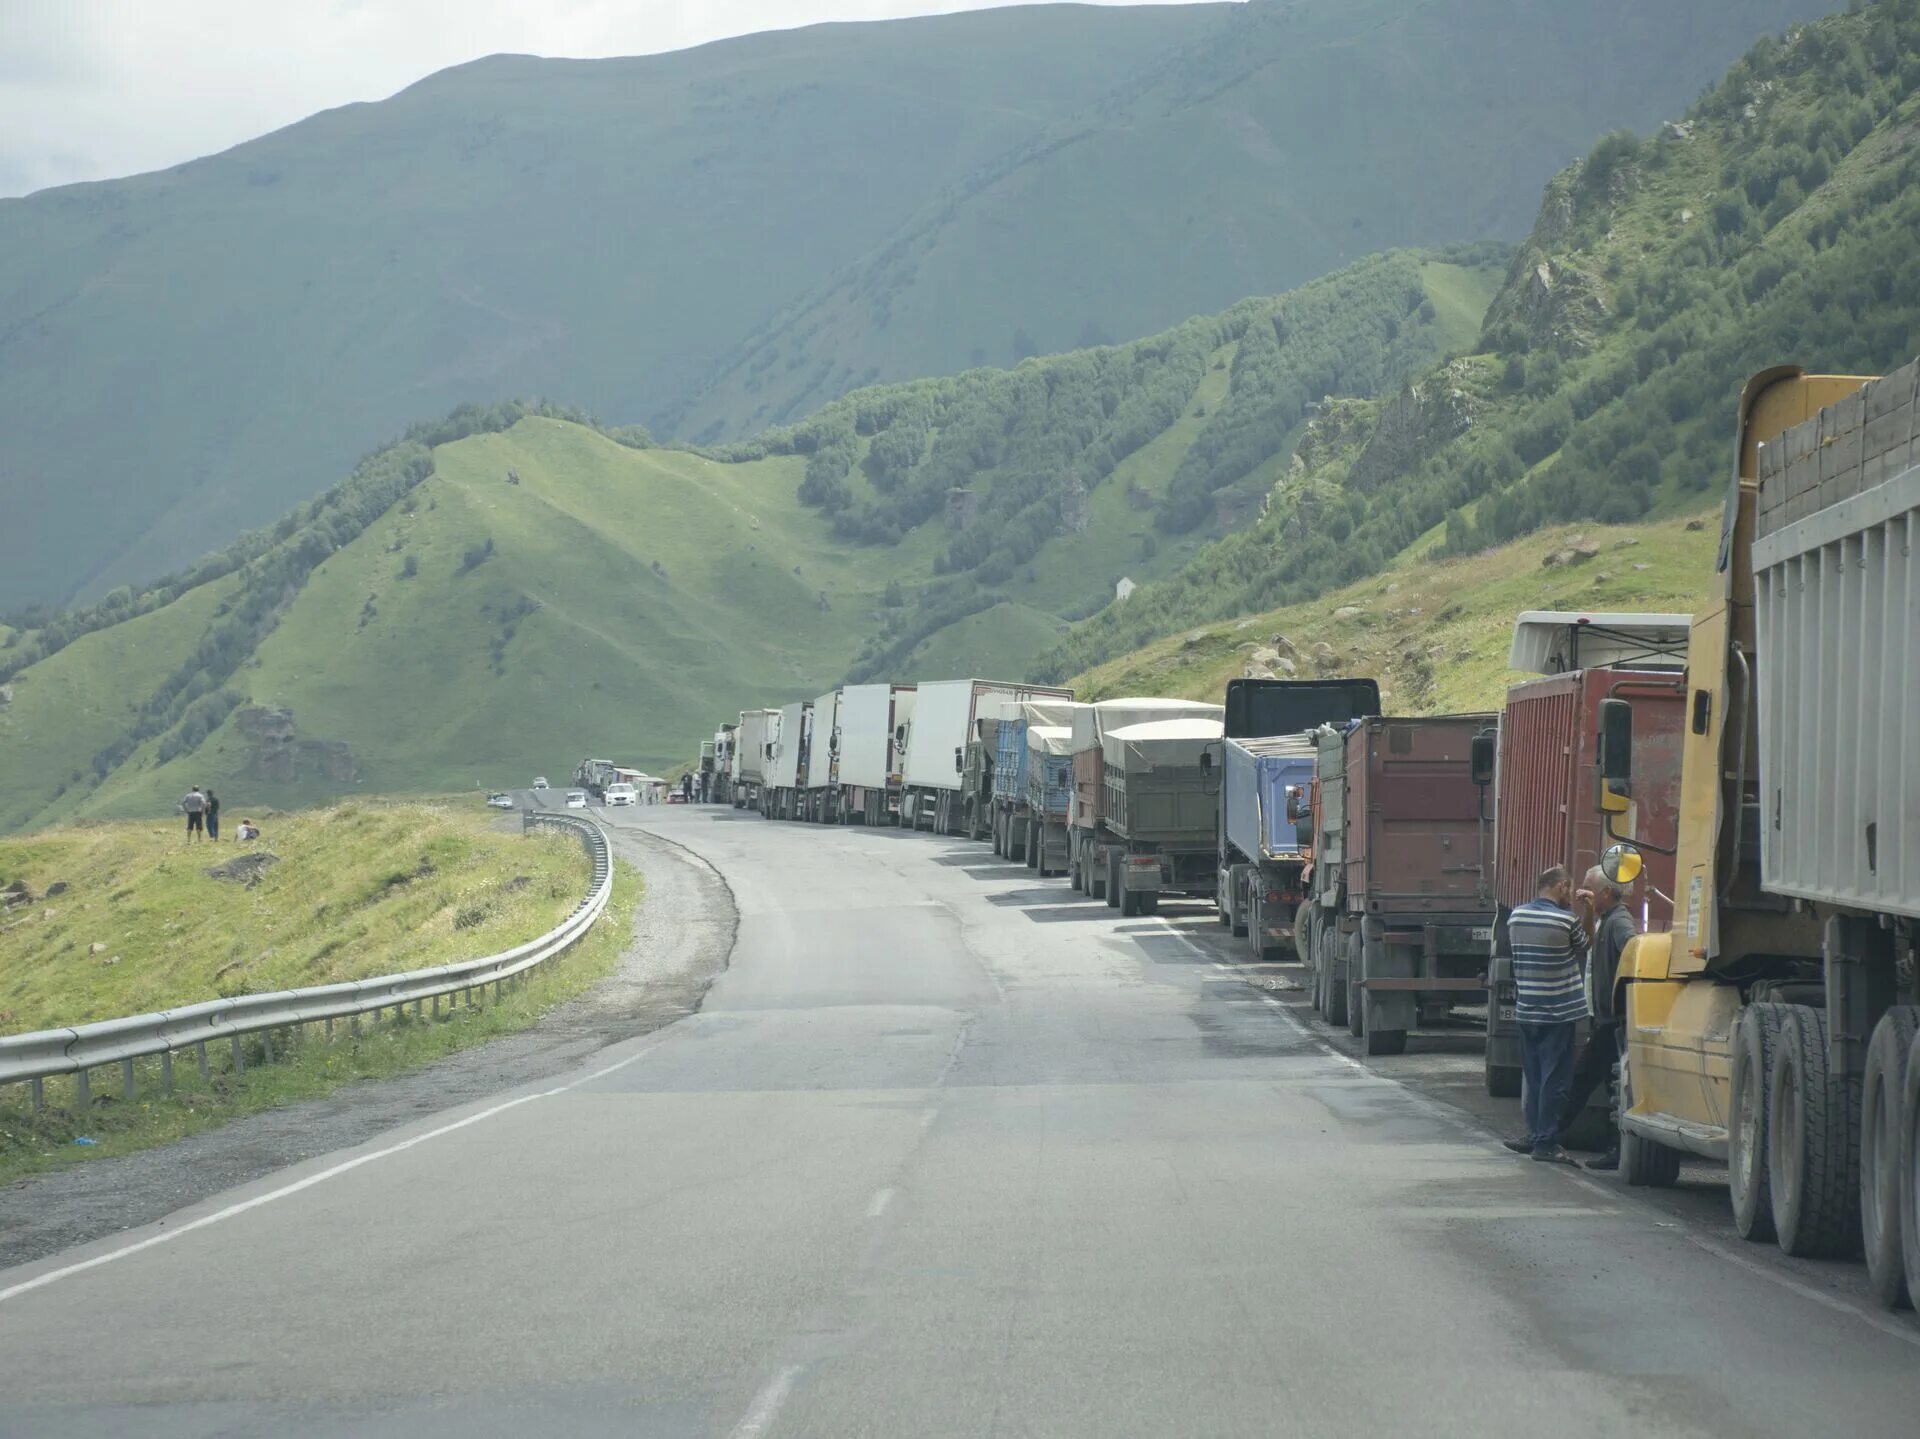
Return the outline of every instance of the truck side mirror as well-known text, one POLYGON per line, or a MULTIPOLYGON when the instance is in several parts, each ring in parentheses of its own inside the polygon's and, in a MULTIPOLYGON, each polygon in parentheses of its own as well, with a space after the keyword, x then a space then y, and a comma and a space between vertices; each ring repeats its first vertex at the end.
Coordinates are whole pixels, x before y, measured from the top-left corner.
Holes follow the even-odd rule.
POLYGON ((1470 744, 1470 767, 1472 783, 1483 788, 1493 783, 1496 764, 1497 730, 1487 729, 1474 735, 1470 744))
POLYGON ((1632 768, 1631 757, 1633 724, 1632 705, 1625 700, 1610 698, 1601 701, 1599 708, 1598 751, 1597 758, 1600 777, 1600 809, 1612 813, 1621 813, 1628 810, 1632 768))

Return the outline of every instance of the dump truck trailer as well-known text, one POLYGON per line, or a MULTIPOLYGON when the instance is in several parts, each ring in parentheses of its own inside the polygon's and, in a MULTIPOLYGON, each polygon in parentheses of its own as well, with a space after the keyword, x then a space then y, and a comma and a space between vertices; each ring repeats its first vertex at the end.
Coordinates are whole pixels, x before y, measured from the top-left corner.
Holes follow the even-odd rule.
POLYGON ((1148 697, 1114 698, 1077 708, 1072 715, 1072 736, 1069 742, 1074 787, 1068 817, 1069 843, 1068 875, 1073 888, 1118 906, 1118 891, 1109 886, 1112 855, 1119 841, 1104 824, 1106 792, 1102 738, 1107 730, 1156 721, 1183 718, 1222 719, 1223 706, 1196 701, 1148 697))
POLYGON ((1369 1054, 1403 1053, 1409 1030, 1452 1009, 1484 1000, 1493 918, 1490 771, 1477 777, 1473 763, 1474 740, 1495 723, 1491 713, 1413 718, 1370 718, 1318 732, 1315 785, 1308 812, 1314 816, 1315 856, 1307 882, 1318 907, 1309 917, 1308 940, 1317 1009, 1365 1041, 1369 1054))
POLYGON ((1303 801, 1311 788, 1315 751, 1310 732, 1322 726, 1380 712, 1378 683, 1370 679, 1285 680, 1240 678, 1229 681, 1226 689, 1215 898, 1220 924, 1247 938, 1257 961, 1289 958, 1296 949, 1295 933, 1304 895, 1303 876, 1311 845, 1311 824, 1304 802, 1290 811, 1288 798, 1303 801))
MULTIPOLYGON (((1694 619, 1690 633, 1673 924, 1631 942, 1620 966, 1627 1020, 1621 1120, 1622 1172, 1630 1184, 1672 1184, 1685 1154, 1726 1160, 1736 1228, 1750 1240, 1773 1239, 1792 1256, 1865 1256, 1873 1292, 1888 1306, 1920 1293, 1920 998, 1914 977, 1920 930, 1920 498, 1920 361, 1875 382, 1776 368, 1753 376, 1740 395, 1734 471, 1723 516, 1718 592, 1694 619)), ((1632 805, 1640 796, 1639 705, 1626 696, 1603 709, 1600 769, 1610 811, 1632 805)), ((1605 861, 1625 878, 1644 857, 1644 846, 1620 846, 1605 861)))
POLYGON ((1624 667, 1589 666, 1512 685, 1499 724, 1494 782, 1495 916, 1490 964, 1484 1079, 1489 1095, 1518 1098, 1521 1091, 1521 1062, 1507 918, 1514 907, 1535 897, 1538 875, 1556 863, 1569 866, 1577 886, 1608 846, 1609 815, 1601 808, 1598 757, 1600 704, 1609 697, 1629 697, 1642 720, 1634 758, 1641 777, 1630 814, 1611 817, 1614 833, 1646 840, 1650 864, 1625 897, 1638 929, 1666 928, 1671 918, 1672 858, 1677 822, 1685 686, 1672 645, 1683 655, 1686 615, 1600 616, 1613 634, 1644 634, 1649 643, 1607 650, 1599 643, 1556 645, 1538 631, 1557 626, 1578 633, 1595 617, 1527 614, 1517 624, 1512 667, 1623 658, 1624 667), (1671 661, 1665 670, 1630 667, 1671 661))
POLYGON ((881 825, 898 822, 902 793, 904 745, 914 710, 916 686, 878 683, 846 686, 840 693, 838 716, 837 782, 838 788, 837 816, 842 822, 881 825))
POLYGON ((761 794, 766 779, 781 721, 781 711, 774 709, 754 709, 740 712, 736 737, 734 779, 731 798, 734 808, 762 809, 761 794))
POLYGON ((963 788, 968 743, 977 736, 976 723, 984 712, 981 705, 1041 698, 1073 699, 1071 689, 1013 682, 969 679, 918 684, 912 719, 903 740, 905 748, 902 823, 911 829, 927 828, 941 834, 961 834, 965 814, 963 788))
POLYGON ((1107 836, 1107 902, 1128 915, 1154 913, 1163 894, 1211 898, 1215 891, 1220 772, 1218 753, 1223 722, 1213 717, 1183 717, 1106 729, 1102 735, 1103 831, 1107 836))
POLYGON ((1065 872, 1066 812, 1063 804, 1054 808, 1062 792, 1053 785, 1064 782, 1064 794, 1071 796, 1071 759, 1065 743, 1071 739, 1071 715, 1079 706, 1068 700, 1023 701, 997 725, 992 783, 991 835, 995 854, 1023 862, 1046 873, 1065 872), (1041 837, 1058 849, 1058 857, 1042 865, 1032 842, 1035 825, 1046 831, 1041 837), (1051 776, 1032 772, 1036 763, 1052 770, 1051 776), (1035 794, 1040 796, 1040 808, 1035 808, 1035 794))
POLYGON ((1029 720, 1024 737, 1027 754, 1024 780, 1027 788, 1025 850, 1024 857, 1029 868, 1037 870, 1042 878, 1067 873, 1069 858, 1068 818, 1073 794, 1072 731, 1069 726, 1033 723, 1029 720))

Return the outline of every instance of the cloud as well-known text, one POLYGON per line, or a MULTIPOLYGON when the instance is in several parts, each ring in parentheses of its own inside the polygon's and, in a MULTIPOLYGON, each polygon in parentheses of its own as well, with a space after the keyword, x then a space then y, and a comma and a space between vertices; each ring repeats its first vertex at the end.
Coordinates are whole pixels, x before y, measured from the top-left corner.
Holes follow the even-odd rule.
POLYGON ((665 52, 728 36, 832 20, 869 20, 987 8, 1027 0, 298 0, 0 0, 0 195, 161 168, 225 148, 335 105, 383 98, 431 72, 496 52, 589 57, 665 52))

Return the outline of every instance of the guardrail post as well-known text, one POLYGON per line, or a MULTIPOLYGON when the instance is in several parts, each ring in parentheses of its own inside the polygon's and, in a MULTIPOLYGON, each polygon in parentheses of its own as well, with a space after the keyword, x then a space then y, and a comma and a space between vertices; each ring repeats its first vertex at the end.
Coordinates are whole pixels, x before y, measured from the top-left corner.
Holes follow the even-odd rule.
POLYGON ((497 1005, 502 999, 502 989, 503 981, 497 978, 494 984, 494 1000, 497 1005))
POLYGON ((264 1062, 271 1064, 274 1060, 274 1050, 272 1036, 272 1031, 270 1029, 261 1031, 263 1046, 264 1062))
POLYGON ((31 1081, 32 1107, 36 1112, 43 1111, 45 1107, 44 1082, 42 1077, 36 1075, 31 1081))
POLYGON ((333 1038, 334 1024, 334 1020, 332 1016, 327 1016, 324 1022, 324 1037, 327 1042, 331 1044, 333 1038))
POLYGON ((174 1086, 172 1053, 170 1049, 162 1051, 162 1073, 163 1093, 171 1096, 174 1086))
POLYGON ((210 1075, 206 1044, 203 1040, 196 1042, 197 1064, 200 1077, 203 1081, 209 1081, 210 1075))
POLYGON ((89 1109, 92 1100, 88 1070, 83 1066, 77 1070, 75 1075, 77 1108, 84 1114, 89 1109))
POLYGON ((135 1083, 134 1060, 131 1056, 122 1060, 122 1076, 123 1098, 130 1101, 135 1097, 135 1083))
POLYGON ((233 1073, 238 1076, 244 1073, 245 1064, 243 1050, 240 1035, 233 1035, 230 1042, 233 1073))

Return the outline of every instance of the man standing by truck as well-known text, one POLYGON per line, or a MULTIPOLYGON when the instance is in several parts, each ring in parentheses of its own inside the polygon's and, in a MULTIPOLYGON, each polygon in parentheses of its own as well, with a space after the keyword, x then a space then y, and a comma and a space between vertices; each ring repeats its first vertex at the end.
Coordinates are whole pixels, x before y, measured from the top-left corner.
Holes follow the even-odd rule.
POLYGON ((1587 946, 1585 929, 1569 907, 1573 886, 1566 866, 1556 864, 1538 875, 1535 898, 1513 908, 1508 922, 1516 998, 1515 1018, 1521 1041, 1527 1137, 1506 1142, 1508 1148, 1542 1162, 1575 1163, 1557 1136, 1560 1118, 1566 1107, 1572 1074, 1575 1028, 1586 1011, 1583 961, 1587 946))
MULTIPOLYGON (((1586 1000, 1591 1032, 1586 1046, 1573 1070, 1569 1091, 1557 1127, 1560 1137, 1569 1132, 1596 1088, 1606 1083, 1620 1054, 1621 1019, 1614 1011, 1615 977, 1622 952, 1637 932, 1620 890, 1597 865, 1589 870, 1576 896, 1590 940, 1586 1000)), ((1619 1151, 1617 1133, 1608 1151, 1585 1165, 1591 1170, 1608 1171, 1618 1169, 1619 1151)))

